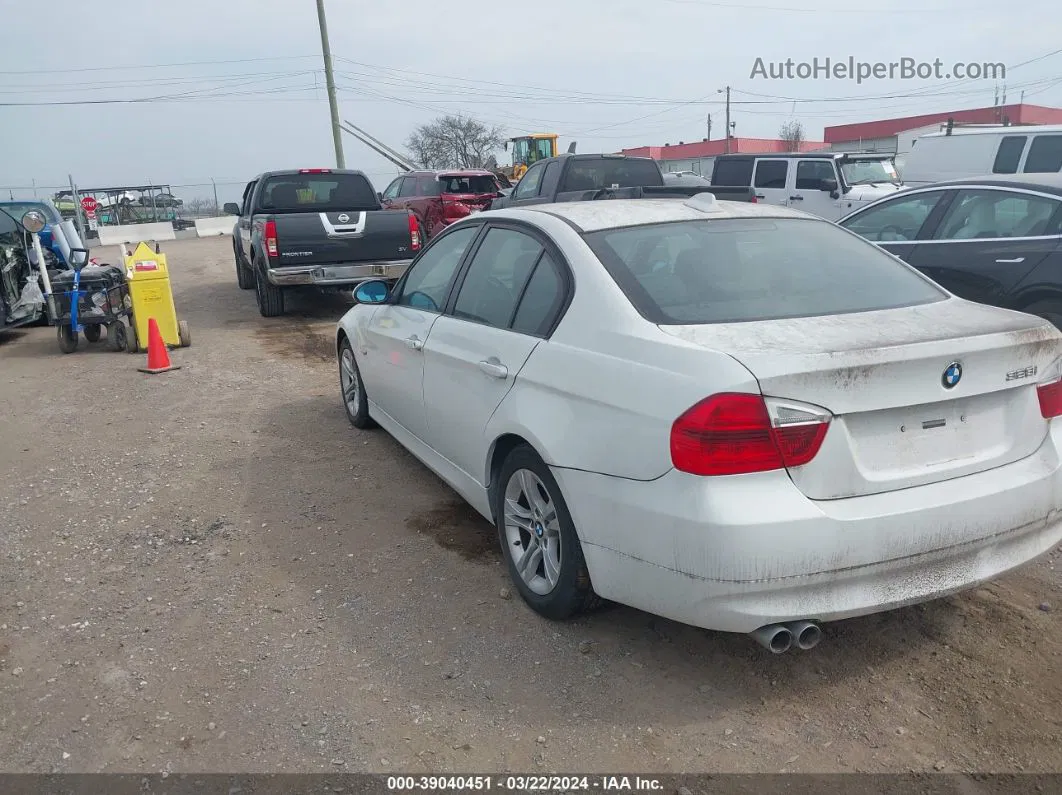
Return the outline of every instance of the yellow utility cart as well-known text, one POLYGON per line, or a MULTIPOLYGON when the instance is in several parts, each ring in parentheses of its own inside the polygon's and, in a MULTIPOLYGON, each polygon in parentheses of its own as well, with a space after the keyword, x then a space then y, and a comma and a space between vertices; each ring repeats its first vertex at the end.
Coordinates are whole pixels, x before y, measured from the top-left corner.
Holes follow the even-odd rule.
POLYGON ((149 319, 154 318, 164 341, 168 347, 188 347, 191 343, 190 331, 186 321, 178 319, 173 299, 166 258, 157 243, 152 247, 142 240, 132 253, 128 254, 123 244, 122 249, 125 266, 125 273, 132 305, 133 321, 135 332, 130 341, 136 340, 138 350, 147 351, 149 319))

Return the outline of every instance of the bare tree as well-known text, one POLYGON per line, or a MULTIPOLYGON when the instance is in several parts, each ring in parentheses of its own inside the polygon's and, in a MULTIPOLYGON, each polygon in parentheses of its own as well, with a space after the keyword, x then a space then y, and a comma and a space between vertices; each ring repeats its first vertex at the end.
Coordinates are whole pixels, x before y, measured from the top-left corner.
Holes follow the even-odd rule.
POLYGON ((203 198, 195 198, 188 201, 185 206, 188 215, 195 217, 201 217, 216 216, 218 213, 218 208, 213 199, 203 198))
POLYGON ((420 166, 430 169, 447 168, 483 168, 494 151, 502 147, 505 141, 505 136, 501 128, 487 126, 473 119, 449 115, 438 118, 431 122, 417 127, 406 143, 407 148, 420 166))
POLYGON ((805 132, 802 123, 798 120, 791 120, 783 123, 779 130, 779 138, 786 143, 787 151, 795 152, 800 150, 801 146, 806 140, 805 132))

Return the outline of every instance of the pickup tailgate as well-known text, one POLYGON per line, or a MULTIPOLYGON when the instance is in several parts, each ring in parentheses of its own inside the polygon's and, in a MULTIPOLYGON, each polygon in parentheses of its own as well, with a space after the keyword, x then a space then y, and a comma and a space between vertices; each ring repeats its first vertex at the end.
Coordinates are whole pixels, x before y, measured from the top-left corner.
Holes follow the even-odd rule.
POLYGON ((277 266, 308 265, 329 265, 364 262, 376 262, 412 259, 413 253, 409 213, 385 210, 355 211, 334 210, 325 212, 281 213, 271 216, 276 228, 277 255, 272 261, 277 266))

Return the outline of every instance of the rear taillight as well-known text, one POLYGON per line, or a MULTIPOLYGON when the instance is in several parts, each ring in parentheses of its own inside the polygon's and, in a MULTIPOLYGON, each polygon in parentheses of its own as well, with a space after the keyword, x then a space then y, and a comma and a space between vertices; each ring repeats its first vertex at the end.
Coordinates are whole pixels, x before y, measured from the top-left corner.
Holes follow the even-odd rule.
POLYGON ((768 471, 807 464, 816 456, 824 440, 832 417, 825 409, 771 399, 748 393, 721 393, 695 404, 673 423, 670 440, 672 461, 675 468, 686 473, 706 476, 729 475, 768 471))
POLYGON ((266 220, 264 230, 265 244, 268 256, 273 257, 278 257, 278 250, 276 224, 274 220, 266 220))
POLYGON ((420 227, 416 216, 410 213, 408 217, 409 231, 411 243, 411 250, 416 251, 420 250, 422 244, 420 227))
POLYGON ((314 174, 331 173, 331 169, 323 168, 313 168, 309 169, 300 169, 298 173, 305 174, 314 174))
POLYGON ((1046 369, 1037 386, 1037 395, 1042 416, 1047 419, 1062 416, 1062 359, 1058 359, 1046 369))

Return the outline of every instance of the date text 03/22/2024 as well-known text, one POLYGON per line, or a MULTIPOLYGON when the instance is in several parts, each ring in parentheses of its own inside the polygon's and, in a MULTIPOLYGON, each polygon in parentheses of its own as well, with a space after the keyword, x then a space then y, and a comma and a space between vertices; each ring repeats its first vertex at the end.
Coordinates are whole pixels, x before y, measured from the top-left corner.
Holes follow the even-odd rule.
POLYGON ((524 775, 474 776, 388 776, 387 789, 391 791, 485 791, 496 790, 516 792, 564 792, 597 791, 622 793, 639 791, 646 792, 662 790, 663 784, 659 779, 648 777, 621 775, 589 776, 582 775, 564 776, 538 775, 524 775))

